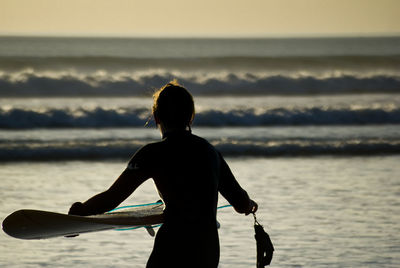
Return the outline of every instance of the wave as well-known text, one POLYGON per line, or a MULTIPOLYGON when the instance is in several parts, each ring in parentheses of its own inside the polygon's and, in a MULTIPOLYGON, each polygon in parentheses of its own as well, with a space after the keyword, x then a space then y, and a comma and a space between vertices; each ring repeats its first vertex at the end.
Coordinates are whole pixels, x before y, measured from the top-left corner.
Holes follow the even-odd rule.
MULTIPOLYGON (((328 108, 312 107, 299 109, 291 108, 280 108, 260 110, 256 109, 246 109, 218 110, 214 109, 201 111, 196 114, 194 125, 199 126, 223 127, 224 126, 274 126, 279 125, 283 126, 300 125, 356 125, 379 124, 400 124, 400 108, 360 108, 356 109, 350 108, 328 108)), ((80 108, 74 109, 64 109, 48 108, 32 109, 14 108, 8 109, 4 108, 0 108, 0 128, 5 129, 59 128, 93 128, 128 127, 143 127, 149 119, 151 114, 149 110, 143 108, 137 109, 125 108, 107 109, 98 107, 91 109, 80 108)), ((151 120, 150 124, 155 124, 151 120)))
POLYGON ((374 109, 370 108, 366 109, 350 109, 320 108, 316 108, 293 109, 279 108, 267 110, 261 113, 253 109, 239 110, 233 110, 226 112, 214 110, 206 111, 196 115, 195 124, 202 126, 273 126, 278 125, 282 126, 303 125, 355 125, 378 124, 400 124, 400 109, 374 109))
POLYGON ((271 141, 266 143, 240 142, 225 143, 223 142, 214 144, 217 149, 225 155, 232 156, 258 156, 262 157, 271 156, 295 156, 330 155, 365 155, 388 154, 400 154, 400 141, 368 140, 352 140, 348 141, 342 140, 319 142, 315 142, 308 140, 310 141, 303 141, 277 142, 271 141))
MULTIPOLYGON (((215 140, 211 142, 224 156, 255 156, 266 157, 270 156, 339 155, 365 155, 388 154, 400 154, 400 140, 366 139, 364 140, 334 140, 316 141, 310 140, 270 141, 266 142, 256 141, 232 140, 215 140)), ((122 140, 118 141, 86 141, 76 142, 76 141, 45 143, 41 142, 36 143, 32 141, 28 143, 16 144, 9 143, 4 144, 0 143, 0 161, 20 161, 27 160, 32 161, 55 160, 85 160, 122 158, 127 159, 144 144, 143 141, 133 141, 122 140)))
POLYGON ((22 96, 127 96, 148 95, 152 90, 166 83, 175 77, 195 95, 266 95, 275 94, 279 95, 294 94, 298 95, 315 94, 377 93, 400 93, 400 75, 375 72, 362 75, 352 73, 340 72, 328 73, 321 75, 317 75, 309 73, 301 73, 290 75, 242 72, 229 72, 189 73, 157 71, 137 72, 132 73, 124 72, 112 73, 101 71, 89 74, 79 73, 73 71, 51 72, 39 72, 32 70, 26 70, 19 72, 0 72, 0 96, 16 97, 22 96))
POLYGON ((149 117, 149 111, 145 109, 105 109, 101 108, 87 109, 80 108, 75 110, 67 109, 52 109, 54 108, 33 110, 15 108, 10 110, 0 109, 0 128, 7 129, 19 129, 42 128, 72 128, 115 127, 132 127, 145 125, 146 121, 149 117))

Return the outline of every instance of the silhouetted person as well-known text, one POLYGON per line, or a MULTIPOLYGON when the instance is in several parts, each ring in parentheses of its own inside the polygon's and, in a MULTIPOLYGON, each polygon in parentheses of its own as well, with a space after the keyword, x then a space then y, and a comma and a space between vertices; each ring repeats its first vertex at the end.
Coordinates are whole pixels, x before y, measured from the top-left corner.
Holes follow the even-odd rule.
POLYGON ((152 178, 165 205, 164 217, 165 221, 158 231, 156 236, 153 250, 147 264, 147 268, 162 267, 198 267, 205 268, 218 267, 219 257, 219 242, 216 219, 218 192, 220 192, 239 213, 248 214, 257 211, 257 205, 239 185, 222 156, 213 146, 204 139, 192 134, 190 129, 194 116, 194 103, 191 94, 173 80, 154 94, 153 115, 162 135, 162 141, 145 145, 135 153, 125 170, 108 190, 93 197, 83 203, 78 202, 72 205, 69 214, 80 215, 88 215, 104 213, 116 207, 129 196, 141 184, 147 179, 152 178))

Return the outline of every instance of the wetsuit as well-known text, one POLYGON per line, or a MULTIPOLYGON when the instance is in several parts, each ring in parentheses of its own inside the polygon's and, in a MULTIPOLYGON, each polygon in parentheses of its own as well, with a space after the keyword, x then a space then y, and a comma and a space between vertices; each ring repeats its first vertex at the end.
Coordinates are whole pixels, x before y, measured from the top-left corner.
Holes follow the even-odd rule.
POLYGON ((132 183, 138 186, 148 178, 153 178, 160 195, 166 205, 165 212, 165 222, 158 231, 156 236, 153 250, 147 264, 147 268, 164 267, 196 267, 209 268, 218 266, 219 258, 219 243, 216 219, 216 211, 219 191, 239 213, 248 211, 250 199, 246 192, 238 184, 220 153, 210 144, 205 140, 186 131, 166 133, 160 142, 153 143, 146 145, 136 152, 128 164, 126 175, 132 178, 132 183))

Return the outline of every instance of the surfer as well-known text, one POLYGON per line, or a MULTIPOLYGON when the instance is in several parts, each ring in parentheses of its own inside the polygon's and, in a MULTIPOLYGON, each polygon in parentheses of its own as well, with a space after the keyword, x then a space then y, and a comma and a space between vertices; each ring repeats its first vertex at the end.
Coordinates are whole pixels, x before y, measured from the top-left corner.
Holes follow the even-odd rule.
POLYGON ((219 260, 219 242, 216 218, 218 192, 224 196, 237 212, 246 214, 255 213, 258 207, 257 203, 250 199, 246 191, 241 188, 221 154, 206 140, 191 133, 191 126, 195 113, 193 98, 189 92, 174 80, 164 86, 154 94, 153 113, 154 119, 162 134, 162 140, 158 142, 147 144, 137 151, 129 162, 127 167, 109 189, 91 198, 84 203, 78 202, 73 204, 68 214, 79 215, 90 215, 103 213, 115 208, 123 201, 132 194, 134 190, 148 178, 152 178, 165 205, 164 218, 164 223, 157 232, 153 249, 147 264, 147 268, 166 267, 217 267, 219 260))

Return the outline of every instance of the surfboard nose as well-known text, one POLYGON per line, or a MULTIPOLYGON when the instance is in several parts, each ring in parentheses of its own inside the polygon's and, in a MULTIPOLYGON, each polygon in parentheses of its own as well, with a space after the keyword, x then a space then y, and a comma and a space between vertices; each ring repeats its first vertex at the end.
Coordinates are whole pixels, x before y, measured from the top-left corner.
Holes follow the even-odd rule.
MULTIPOLYGON (((34 210, 25 209, 14 212, 5 218, 2 224, 3 231, 10 236, 21 239, 41 239, 46 238, 55 237, 58 229, 62 228, 62 221, 69 216, 65 215, 51 212, 34 210), (46 234, 43 235, 44 230, 46 230, 46 234), (48 219, 52 219, 51 221, 48 219)), ((74 234, 75 225, 73 221, 68 227, 70 231, 69 234, 74 234)))
POLYGON ((4 232, 10 236, 17 238, 22 238, 26 237, 27 233, 29 233, 28 226, 26 221, 26 217, 24 214, 23 210, 18 210, 9 215, 3 220, 2 224, 2 228, 4 232))

